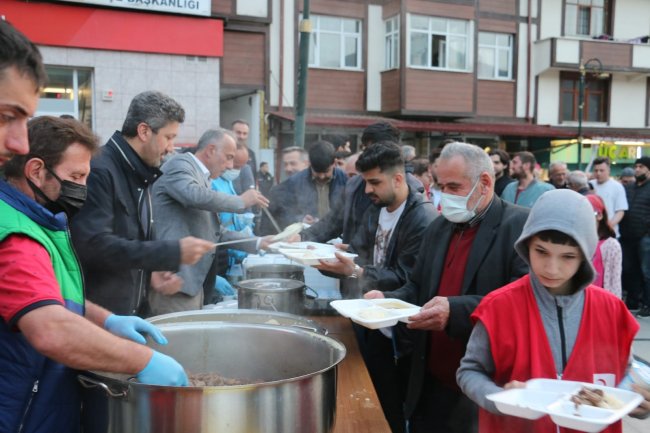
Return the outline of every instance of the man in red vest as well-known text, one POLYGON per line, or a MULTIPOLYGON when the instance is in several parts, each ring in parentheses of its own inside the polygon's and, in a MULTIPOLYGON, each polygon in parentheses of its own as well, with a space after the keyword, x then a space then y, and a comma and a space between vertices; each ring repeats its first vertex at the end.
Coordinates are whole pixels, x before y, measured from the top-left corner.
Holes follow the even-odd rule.
MULTIPOLYGON (((486 395, 513 387, 524 387, 526 380, 533 378, 560 379, 617 386, 623 378, 630 360, 632 340, 640 327, 622 301, 612 294, 591 284, 596 274, 591 261, 598 240, 592 207, 587 199, 572 190, 553 190, 542 195, 532 209, 521 236, 515 245, 517 252, 530 266, 530 274, 487 295, 471 317, 476 323, 457 374, 458 382, 464 393, 481 406, 479 425, 480 432, 502 433, 511 432, 553 433, 558 431, 548 416, 534 421, 501 415, 486 395)), ((633 414, 641 417, 650 413, 650 401, 646 401, 633 414)), ((620 433, 623 427, 618 422, 605 429, 609 433, 620 433)), ((650 392, 645 391, 645 398, 650 400, 650 392)))

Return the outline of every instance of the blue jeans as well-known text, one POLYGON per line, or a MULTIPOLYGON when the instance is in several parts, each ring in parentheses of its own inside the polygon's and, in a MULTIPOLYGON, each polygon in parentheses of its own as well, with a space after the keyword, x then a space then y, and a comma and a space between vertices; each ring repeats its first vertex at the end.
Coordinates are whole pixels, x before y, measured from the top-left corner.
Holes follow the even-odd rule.
POLYGON ((627 304, 634 306, 640 303, 650 307, 650 235, 646 235, 640 239, 626 239, 621 241, 623 256, 623 273, 622 277, 623 287, 627 292, 627 304))

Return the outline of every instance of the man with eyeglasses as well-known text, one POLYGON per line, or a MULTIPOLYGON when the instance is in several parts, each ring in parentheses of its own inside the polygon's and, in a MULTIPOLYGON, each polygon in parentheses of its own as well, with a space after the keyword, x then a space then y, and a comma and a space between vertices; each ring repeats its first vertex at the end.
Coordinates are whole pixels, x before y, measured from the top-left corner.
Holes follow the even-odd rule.
POLYGON ((121 131, 116 131, 92 162, 92 169, 88 181, 88 195, 85 205, 71 223, 73 241, 83 267, 88 299, 118 314, 147 315, 146 299, 149 285, 160 290, 167 286, 181 286, 183 281, 174 273, 182 265, 192 265, 213 248, 213 243, 190 236, 177 240, 154 240, 153 234, 155 217, 153 213, 151 186, 162 174, 159 167, 164 156, 173 151, 173 144, 185 115, 183 108, 172 98, 157 91, 146 91, 135 96, 131 103, 121 131))

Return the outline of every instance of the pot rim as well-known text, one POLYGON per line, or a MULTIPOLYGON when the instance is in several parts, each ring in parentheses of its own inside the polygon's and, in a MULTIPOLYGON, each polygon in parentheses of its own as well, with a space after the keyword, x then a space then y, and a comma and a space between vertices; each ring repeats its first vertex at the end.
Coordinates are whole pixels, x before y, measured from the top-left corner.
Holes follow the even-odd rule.
POLYGON ((265 292, 274 292, 276 293, 304 289, 306 286, 304 282, 297 280, 278 278, 256 278, 254 279, 249 279, 240 281, 235 284, 235 288, 242 290, 249 290, 265 292), (246 287, 246 285, 256 283, 260 284, 263 283, 271 283, 282 284, 282 287, 246 287))
POLYGON ((141 389, 148 389, 157 390, 164 389, 195 390, 240 389, 265 387, 274 386, 301 381, 327 372, 335 368, 344 360, 348 350, 342 342, 335 338, 306 330, 288 327, 283 327, 275 325, 250 324, 244 323, 214 322, 216 321, 202 322, 198 321, 196 322, 187 322, 165 323, 156 325, 164 332, 165 328, 179 328, 181 327, 192 328, 199 326, 203 328, 224 328, 224 327, 265 329, 275 332, 283 332, 295 334, 306 334, 311 338, 316 338, 322 340, 327 344, 337 349, 337 359, 332 362, 327 367, 302 375, 289 378, 252 384, 232 385, 206 386, 167 386, 141 383, 131 380, 134 376, 129 376, 125 379, 115 376, 126 376, 128 375, 90 370, 88 372, 102 379, 127 387, 133 387, 141 389))

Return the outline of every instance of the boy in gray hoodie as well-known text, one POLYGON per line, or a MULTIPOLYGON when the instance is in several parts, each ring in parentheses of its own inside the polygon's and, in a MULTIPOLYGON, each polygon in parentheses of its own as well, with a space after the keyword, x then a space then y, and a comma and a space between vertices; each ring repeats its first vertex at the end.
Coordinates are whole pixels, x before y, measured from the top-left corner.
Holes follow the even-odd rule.
MULTIPOLYGON (((514 387, 523 387, 526 380, 533 378, 560 379, 617 386, 624 376, 630 360, 632 340, 640 327, 622 301, 606 291, 591 284, 595 275, 591 260, 597 244, 596 226, 592 208, 588 200, 579 194, 567 189, 545 192, 534 205, 514 249, 530 266, 530 274, 487 295, 472 315, 475 325, 457 375, 457 381, 463 392, 480 406, 479 431, 492 433, 513 432, 557 432, 549 417, 530 420, 501 415, 486 395, 514 387)), ((634 414, 642 417, 650 411, 650 393, 644 393, 646 400, 634 414)), ((621 432, 621 425, 620 421, 609 427, 606 432, 621 432)))

